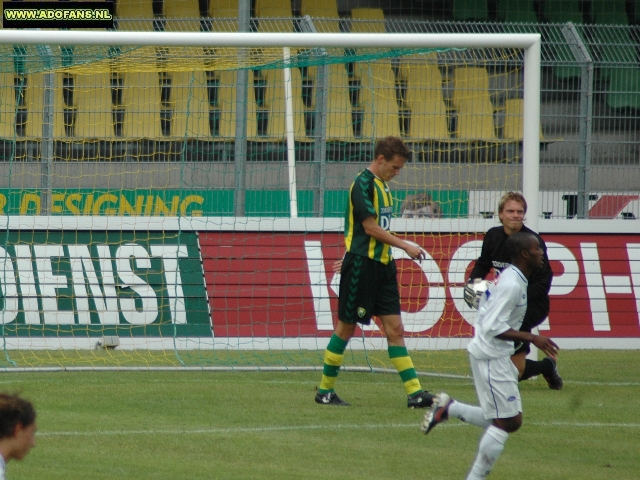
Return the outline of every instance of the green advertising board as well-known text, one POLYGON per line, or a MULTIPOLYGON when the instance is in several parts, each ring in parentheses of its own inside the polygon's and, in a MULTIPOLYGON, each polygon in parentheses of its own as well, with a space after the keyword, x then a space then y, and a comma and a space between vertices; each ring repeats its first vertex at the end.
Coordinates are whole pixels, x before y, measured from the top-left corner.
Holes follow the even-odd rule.
POLYGON ((4 274, 0 281, 0 313, 4 336, 98 336, 102 335, 182 337, 211 336, 210 315, 196 234, 192 232, 44 231, 10 231, 4 233, 0 249, 0 269, 4 274))
MULTIPOLYGON (((188 217, 211 216, 234 216, 234 191, 230 189, 212 190, 193 190, 181 189, 167 190, 151 189, 129 190, 87 189, 53 189, 51 195, 51 214, 58 216, 184 216, 188 217)), ((290 215, 289 190, 247 190, 245 200, 246 216, 252 217, 257 216, 286 217, 290 215)), ((41 190, 15 189, 0 189, 0 215, 43 215, 44 195, 41 190)), ((468 192, 460 190, 429 191, 434 201, 439 203, 444 216, 453 218, 468 215, 468 192)), ((347 200, 347 189, 324 190, 324 217, 344 217, 347 200)), ((297 195, 299 217, 317 216, 314 210, 314 190, 300 190, 297 195)), ((398 214, 400 206, 406 195, 420 192, 397 191, 395 213, 398 214)))

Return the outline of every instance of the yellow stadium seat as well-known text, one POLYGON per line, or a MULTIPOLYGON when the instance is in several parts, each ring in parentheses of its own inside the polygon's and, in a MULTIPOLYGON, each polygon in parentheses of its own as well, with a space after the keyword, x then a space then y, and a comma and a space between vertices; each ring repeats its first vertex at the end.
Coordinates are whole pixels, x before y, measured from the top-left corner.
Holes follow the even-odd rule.
MULTIPOLYGON (((31 138, 41 139, 43 135, 43 116, 45 108, 44 105, 44 74, 39 73, 27 75, 27 86, 25 92, 25 103, 27 111, 27 116, 25 136, 31 138)), ((62 89, 62 73, 55 73, 53 76, 53 138, 61 138, 65 137, 64 119, 64 105, 62 89)))
POLYGON ((351 19, 353 20, 351 23, 350 32, 355 33, 386 33, 385 25, 384 21, 385 19, 383 10, 378 8, 355 8, 351 10, 351 19))
POLYGON ((158 74, 143 72, 124 72, 123 95, 124 118, 122 132, 122 136, 126 138, 141 138, 158 139, 162 137, 161 122, 161 91, 158 74))
POLYGON ((302 0, 301 5, 301 15, 304 16, 308 15, 312 20, 318 33, 341 33, 340 23, 336 0, 326 0, 320 2, 316 0, 302 0))
POLYGON ((495 141, 496 137, 493 116, 493 107, 489 92, 489 79, 487 69, 480 67, 457 67, 454 72, 454 82, 452 103, 457 112, 457 121, 456 134, 458 139, 466 141, 495 141))
POLYGON ((504 111, 503 139, 522 141, 524 133, 523 122, 523 99, 509 99, 505 101, 504 111))
POLYGON ((74 93, 74 98, 76 114, 74 131, 76 137, 87 138, 109 138, 114 136, 111 80, 109 74, 98 74, 84 75, 80 74, 75 76, 74 93))
POLYGON ((230 32, 238 31, 239 27, 238 21, 239 9, 239 0, 210 0, 208 16, 211 17, 211 31, 230 32))
POLYGON ((172 73, 171 96, 171 102, 173 109, 171 128, 172 137, 187 138, 196 138, 207 139, 211 137, 211 131, 209 126, 210 112, 206 77, 204 72, 200 71, 193 72, 176 72, 172 73))
MULTIPOLYGON (((223 71, 219 73, 219 80, 217 98, 217 105, 215 109, 219 114, 219 136, 223 138, 231 141, 235 140, 236 132, 236 72, 232 71, 223 71)), ((246 115, 246 134, 247 138, 255 138, 257 134, 256 105, 254 93, 250 90, 254 87, 249 79, 249 90, 247 98, 246 115)))
MULTIPOLYGON (((286 125, 286 101, 284 75, 283 70, 265 70, 266 88, 264 105, 268 113, 267 131, 265 136, 271 139, 285 140, 287 134, 286 125)), ((291 74, 292 107, 293 117, 293 127, 294 139, 303 141, 307 139, 305 130, 304 113, 304 107, 302 101, 302 81, 299 69, 295 68, 290 70, 291 74)))
POLYGON ((292 22, 293 14, 291 8, 291 4, 290 0, 255 0, 255 16, 259 19, 264 19, 259 21, 258 30, 261 32, 271 32, 290 33, 294 32, 294 27, 292 22))
POLYGON ((14 79, 15 78, 13 73, 0 73, 0 138, 5 139, 11 139, 15 137, 16 133, 15 129, 16 119, 16 107, 17 109, 16 95, 14 79))
POLYGON ((165 31, 201 31, 199 0, 172 0, 163 2, 165 22, 165 31))
POLYGON ((395 76, 389 61, 379 61, 371 64, 357 64, 356 69, 356 74, 361 83, 358 106, 363 109, 363 115, 361 127, 361 136, 368 139, 374 139, 389 136, 401 136, 399 109, 396 94, 396 85, 395 76))
POLYGON ((409 130, 406 135, 412 139, 433 140, 449 140, 447 110, 443 93, 441 72, 436 64, 420 64, 410 64, 405 67, 406 77, 406 87, 405 106, 410 112, 409 130))
POLYGON ((153 4, 152 0, 117 0, 115 3, 115 14, 118 30, 135 31, 154 31, 154 20, 153 4))
MULTIPOLYGON (((326 139, 329 141, 335 140, 346 141, 355 141, 353 126, 352 109, 350 98, 350 92, 349 79, 344 65, 340 64, 329 65, 327 97, 326 128, 326 139)), ((318 135, 321 133, 317 131, 314 134, 318 135)))

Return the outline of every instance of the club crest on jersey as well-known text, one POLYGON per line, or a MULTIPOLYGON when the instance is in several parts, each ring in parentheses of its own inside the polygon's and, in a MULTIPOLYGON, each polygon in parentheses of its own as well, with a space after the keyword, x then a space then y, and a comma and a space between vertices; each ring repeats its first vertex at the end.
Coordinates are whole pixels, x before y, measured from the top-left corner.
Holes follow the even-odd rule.
POLYGON ((363 318, 366 314, 366 309, 365 309, 362 307, 358 307, 357 312, 359 318, 363 318))

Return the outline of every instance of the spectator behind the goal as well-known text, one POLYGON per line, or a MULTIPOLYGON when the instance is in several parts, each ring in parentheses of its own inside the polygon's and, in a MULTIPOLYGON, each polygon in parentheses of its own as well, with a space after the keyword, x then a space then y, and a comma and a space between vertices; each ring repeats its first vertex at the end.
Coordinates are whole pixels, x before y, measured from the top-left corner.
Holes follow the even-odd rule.
POLYGON ((6 463, 11 459, 22 460, 36 444, 35 435, 37 429, 35 409, 31 403, 17 395, 11 394, 0 393, 0 480, 5 480, 6 463))
POLYGON ((438 203, 434 201, 428 193, 418 193, 420 194, 409 195, 406 197, 401 207, 401 218, 442 218, 442 212, 438 203))

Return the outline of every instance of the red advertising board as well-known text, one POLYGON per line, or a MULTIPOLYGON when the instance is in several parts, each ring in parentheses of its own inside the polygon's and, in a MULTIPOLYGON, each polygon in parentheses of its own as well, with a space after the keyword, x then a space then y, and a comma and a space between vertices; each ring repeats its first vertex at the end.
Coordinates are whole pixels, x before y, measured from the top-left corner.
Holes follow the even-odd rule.
MULTIPOLYGON (((344 252, 342 235, 338 233, 207 232, 199 234, 206 284, 210 303, 214 335, 220 337, 314 337, 330 335, 337 310, 337 279, 332 269, 333 264, 344 252)), ((640 237, 632 235, 550 235, 544 235, 554 276, 551 292, 551 311, 548 320, 540 327, 543 333, 560 338, 640 338, 640 237)), ((451 233, 431 235, 418 234, 404 237, 423 247, 429 256, 420 263, 403 257, 404 252, 394 251, 398 266, 404 325, 408 335, 422 337, 469 338, 476 314, 462 302, 462 289, 469 272, 480 251, 483 235, 451 233)), ((371 335, 381 335, 374 328, 371 335)))

